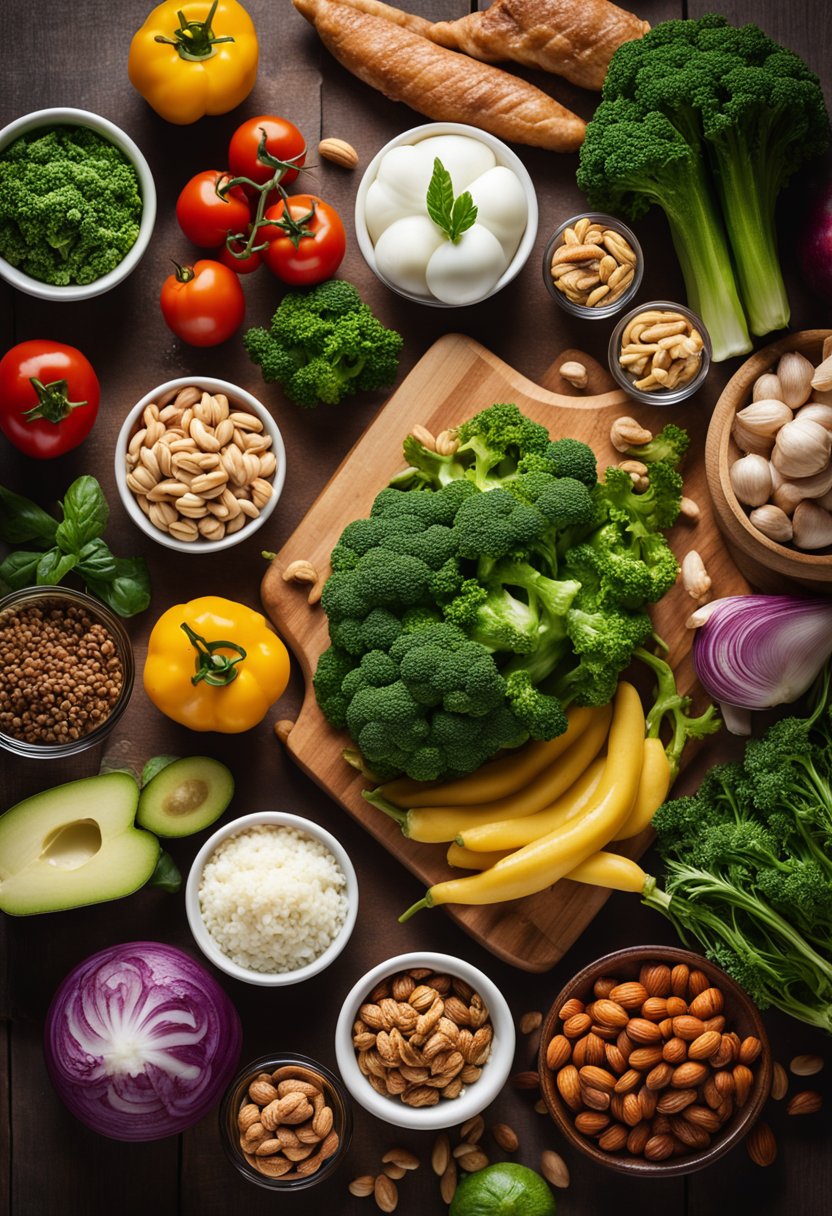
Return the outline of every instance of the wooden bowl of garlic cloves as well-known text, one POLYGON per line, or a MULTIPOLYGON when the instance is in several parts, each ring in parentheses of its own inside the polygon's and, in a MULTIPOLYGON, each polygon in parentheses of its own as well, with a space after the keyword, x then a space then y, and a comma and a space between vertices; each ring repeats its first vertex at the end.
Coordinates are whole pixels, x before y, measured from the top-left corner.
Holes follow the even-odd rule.
POLYGON ((709 427, 706 445, 706 472, 717 521, 739 570, 756 586, 767 591, 782 590, 785 578, 817 593, 832 593, 832 330, 800 331, 762 349, 745 361, 726 386, 717 403, 709 427))

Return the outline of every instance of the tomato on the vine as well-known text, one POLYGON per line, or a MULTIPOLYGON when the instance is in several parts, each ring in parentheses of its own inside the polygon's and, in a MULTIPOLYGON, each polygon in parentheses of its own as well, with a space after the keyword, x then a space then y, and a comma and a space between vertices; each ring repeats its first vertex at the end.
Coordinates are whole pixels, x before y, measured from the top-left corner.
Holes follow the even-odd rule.
POLYGON ((228 233, 236 234, 245 231, 250 221, 251 215, 247 197, 241 187, 234 187, 224 195, 218 194, 218 187, 231 180, 230 174, 214 170, 208 170, 197 174, 188 181, 181 191, 176 204, 176 215, 184 235, 196 245, 205 248, 213 248, 224 242, 228 233))
POLYGON ((334 208, 316 196, 301 194, 288 197, 285 205, 283 200, 266 210, 265 217, 271 224, 261 229, 261 235, 268 243, 262 254, 263 261, 275 275, 288 284, 298 286, 313 285, 333 276, 343 258, 346 248, 346 236, 342 221, 334 208), (284 218, 286 206, 292 222, 286 229, 276 222, 284 218))
MULTIPOLYGON (((260 251, 254 251, 244 258, 235 257, 226 244, 216 252, 216 260, 226 266, 237 274, 248 274, 258 270, 262 263, 262 255, 260 251)), ((244 243, 238 241, 232 241, 233 248, 241 253, 244 243)))
POLYGON ((245 313, 245 297, 237 275, 217 261, 202 260, 194 263, 193 267, 177 267, 176 273, 169 276, 162 286, 160 305, 166 324, 180 339, 194 346, 214 346, 226 340, 241 326, 245 313))
POLYGON ((0 359, 0 428, 14 445, 26 455, 41 459, 57 457, 79 445, 90 432, 97 416, 100 394, 99 382, 91 365, 82 353, 72 346, 44 340, 29 340, 14 346, 0 359))
MULTIPOLYGON (((251 118, 239 126, 231 138, 228 154, 228 164, 233 176, 247 177, 261 185, 267 182, 274 176, 274 168, 258 160, 258 150, 264 131, 266 136, 266 151, 281 161, 292 161, 300 167, 304 163, 306 146, 303 136, 293 124, 282 117, 272 115, 251 118)), ((296 169, 288 169, 282 179, 282 185, 290 184, 298 175, 296 169)))

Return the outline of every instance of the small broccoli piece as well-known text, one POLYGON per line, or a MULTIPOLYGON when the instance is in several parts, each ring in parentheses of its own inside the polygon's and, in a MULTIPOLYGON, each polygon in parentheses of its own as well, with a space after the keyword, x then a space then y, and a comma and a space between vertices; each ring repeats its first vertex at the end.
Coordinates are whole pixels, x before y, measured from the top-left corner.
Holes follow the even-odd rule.
POLYGON ((625 455, 649 465, 659 462, 678 468, 689 446, 690 438, 688 432, 674 424, 669 423, 647 443, 626 448, 625 455))
POLYGON ((330 637, 333 645, 351 655, 360 656, 374 650, 386 651, 403 631, 403 622, 398 616, 386 609, 378 607, 371 609, 364 618, 347 617, 337 620, 330 620, 330 637))
POLYGON ((320 655, 313 683, 318 704, 328 721, 336 728, 344 728, 347 723, 347 713, 350 697, 344 694, 342 688, 343 682, 354 668, 356 661, 349 655, 333 645, 320 655))
POLYGON ((260 366, 264 381, 279 383, 289 398, 302 407, 312 408, 320 403, 335 404, 358 391, 373 391, 395 380, 403 340, 400 334, 383 326, 350 283, 343 280, 329 280, 306 291, 290 291, 285 295, 272 319, 270 329, 256 328, 249 330, 244 337, 244 345, 252 361, 260 366))
POLYGON ((589 446, 580 441, 567 437, 550 442, 542 451, 536 451, 524 457, 520 463, 521 471, 545 471, 556 477, 571 478, 580 482, 591 490, 595 486, 597 479, 597 468, 595 454, 589 446))
POLYGON ((490 591, 476 579, 469 579, 462 584, 459 595, 444 607, 445 619, 463 629, 469 637, 491 651, 507 651, 520 654, 531 653, 537 647, 540 619, 535 607, 518 599, 504 588, 490 591))
POLYGON ((688 739, 700 739, 714 733, 722 726, 715 706, 711 704, 699 717, 691 718, 688 713, 692 698, 679 694, 672 668, 662 659, 639 646, 633 654, 651 669, 656 678, 655 700, 646 717, 646 735, 651 738, 659 738, 664 721, 668 720, 671 726, 672 735, 665 749, 671 768, 671 781, 678 773, 681 756, 688 739))
POLYGON ((513 554, 523 555, 541 538, 545 527, 545 520, 537 509, 519 500, 506 490, 496 489, 465 499, 457 513, 454 529, 457 539, 458 551, 461 557, 473 560, 481 558, 497 559, 513 554))
POLYGON ((534 684, 528 670, 516 670, 509 673, 506 679, 506 698, 511 710, 532 738, 544 740, 552 738, 565 732, 568 724, 562 704, 558 698, 543 692, 534 684))

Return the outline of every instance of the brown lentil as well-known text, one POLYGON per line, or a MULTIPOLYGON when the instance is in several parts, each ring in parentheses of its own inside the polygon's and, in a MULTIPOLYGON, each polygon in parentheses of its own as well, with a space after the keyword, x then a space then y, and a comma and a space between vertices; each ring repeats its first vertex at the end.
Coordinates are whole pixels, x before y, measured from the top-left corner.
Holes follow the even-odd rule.
POLYGON ((19 741, 36 744, 63 744, 83 737, 100 727, 112 713, 124 684, 124 671, 116 642, 106 626, 80 605, 65 604, 56 599, 15 609, 0 618, 0 669, 4 673, 0 693, 0 730, 19 741))

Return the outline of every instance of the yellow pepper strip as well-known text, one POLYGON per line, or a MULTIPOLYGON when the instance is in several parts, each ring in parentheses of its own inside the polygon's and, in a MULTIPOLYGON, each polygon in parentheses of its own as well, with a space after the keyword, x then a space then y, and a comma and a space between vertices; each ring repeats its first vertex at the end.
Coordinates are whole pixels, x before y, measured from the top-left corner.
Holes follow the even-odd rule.
POLYGON ((375 791, 363 791, 365 799, 398 821, 405 836, 424 843, 450 842, 471 829, 494 821, 520 817, 541 810, 571 786, 585 770, 600 750, 607 736, 611 712, 609 705, 590 710, 591 718, 589 725, 569 750, 517 795, 484 804, 476 809, 451 805, 410 809, 405 812, 382 799, 375 791))
POLYGON ((645 721, 639 695, 632 685, 621 681, 617 691, 604 773, 592 804, 582 816, 512 853, 484 872, 448 880, 430 888, 424 897, 403 914, 399 921, 406 921, 419 909, 448 903, 489 904, 523 897, 545 889, 572 870, 613 838, 630 813, 637 794, 642 764, 645 721))
POLYGON ((583 861, 574 869, 564 876, 570 880, 621 891, 641 893, 648 876, 637 862, 627 857, 605 851, 599 851, 583 861))
POLYGON ((584 707, 572 707, 567 712, 568 729, 552 740, 530 742, 488 763, 473 773, 453 781, 428 786, 408 778, 400 778, 386 783, 379 787, 380 795, 402 808, 411 808, 452 805, 475 806, 514 794, 527 785, 572 746, 576 739, 587 729, 592 717, 591 711, 584 707))
POLYGON ((448 848, 446 858, 449 865, 455 868, 481 871, 489 868, 508 855, 513 850, 500 850, 492 852, 475 852, 465 848, 452 841, 448 848))
POLYGON ((259 613, 239 603, 219 597, 208 596, 171 607, 156 621, 150 636, 144 672, 144 687, 152 703, 169 717, 192 730, 238 733, 255 726, 287 687, 290 661, 285 647, 259 613))
POLYGON ((457 843, 475 852, 517 848, 553 831, 582 813, 591 802, 601 780, 605 766, 605 758, 596 758, 578 778, 569 789, 549 806, 538 812, 516 819, 498 820, 460 832, 457 837, 457 843))
POLYGON ((631 813, 618 833, 616 840, 627 840, 637 835, 649 826, 654 813, 664 801, 671 785, 672 771, 665 749, 659 738, 647 738, 644 742, 644 755, 641 779, 637 796, 631 813))
POLYGON ((234 0, 165 0, 154 8, 131 42, 128 60, 128 75, 132 84, 158 114, 167 121, 179 125, 191 124, 207 114, 223 114, 239 105, 249 94, 255 82, 258 63, 258 42, 254 26, 246 10, 234 0))

